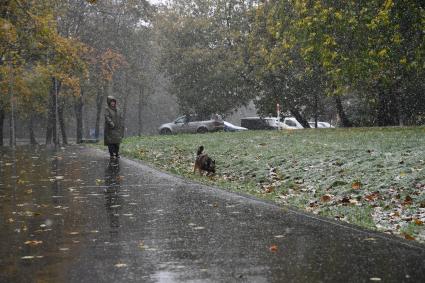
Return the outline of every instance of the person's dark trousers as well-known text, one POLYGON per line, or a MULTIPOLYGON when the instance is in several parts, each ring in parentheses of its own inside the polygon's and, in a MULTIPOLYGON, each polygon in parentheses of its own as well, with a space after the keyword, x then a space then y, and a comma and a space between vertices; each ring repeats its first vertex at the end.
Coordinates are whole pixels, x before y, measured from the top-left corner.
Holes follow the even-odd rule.
POLYGON ((119 157, 119 153, 120 145, 118 144, 109 144, 108 147, 110 155, 110 157, 119 157))

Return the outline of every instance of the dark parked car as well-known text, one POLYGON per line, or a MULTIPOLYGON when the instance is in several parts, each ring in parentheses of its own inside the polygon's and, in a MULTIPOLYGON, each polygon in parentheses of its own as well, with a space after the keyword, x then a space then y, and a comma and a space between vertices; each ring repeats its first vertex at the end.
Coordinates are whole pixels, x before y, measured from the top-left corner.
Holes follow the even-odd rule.
POLYGON ((241 119, 241 126, 246 128, 250 130, 271 130, 278 129, 277 119, 270 118, 264 117, 266 118, 258 117, 247 117, 241 119))

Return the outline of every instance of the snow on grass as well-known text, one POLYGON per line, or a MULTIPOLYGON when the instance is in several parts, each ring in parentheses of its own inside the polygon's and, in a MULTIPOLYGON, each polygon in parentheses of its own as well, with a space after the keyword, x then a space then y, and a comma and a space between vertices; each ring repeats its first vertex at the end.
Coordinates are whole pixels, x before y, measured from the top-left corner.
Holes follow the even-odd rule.
POLYGON ((127 138, 122 147, 122 153, 138 158, 170 172, 201 182, 218 186, 228 190, 242 192, 273 200, 278 203, 293 206, 314 213, 359 225, 371 229, 375 229, 407 238, 425 242, 425 161, 425 128, 373 128, 304 130, 298 131, 249 131, 234 133, 217 133, 198 135, 152 136, 127 138), (206 151, 217 163, 217 175, 211 178, 192 173, 196 150, 201 145, 205 146, 206 151))

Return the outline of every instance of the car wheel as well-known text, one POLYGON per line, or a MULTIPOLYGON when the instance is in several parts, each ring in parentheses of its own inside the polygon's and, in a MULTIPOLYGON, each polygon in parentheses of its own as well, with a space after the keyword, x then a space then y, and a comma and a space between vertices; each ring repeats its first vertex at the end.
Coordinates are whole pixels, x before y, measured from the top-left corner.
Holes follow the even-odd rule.
POLYGON ((171 130, 167 128, 164 128, 160 130, 160 134, 163 135, 167 135, 171 134, 171 130))
POLYGON ((208 129, 204 127, 201 127, 197 129, 197 133, 207 133, 208 131, 208 129))

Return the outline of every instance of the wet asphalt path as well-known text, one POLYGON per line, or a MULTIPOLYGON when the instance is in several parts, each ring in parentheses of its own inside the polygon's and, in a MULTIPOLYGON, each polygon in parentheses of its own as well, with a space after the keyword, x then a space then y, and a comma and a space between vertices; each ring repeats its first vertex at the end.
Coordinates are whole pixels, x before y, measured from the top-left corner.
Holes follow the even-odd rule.
POLYGON ((73 146, 65 149, 19 148, 15 155, 7 149, 0 150, 0 282, 375 282, 425 282, 425 246, 326 220, 264 202, 196 184, 154 170, 137 162, 125 159, 110 163, 105 153, 95 149, 73 146))

